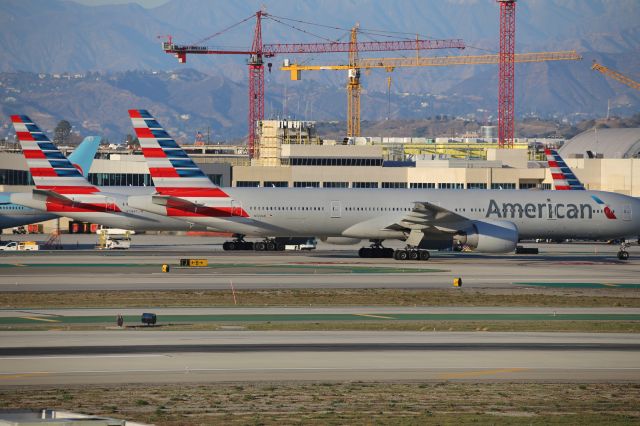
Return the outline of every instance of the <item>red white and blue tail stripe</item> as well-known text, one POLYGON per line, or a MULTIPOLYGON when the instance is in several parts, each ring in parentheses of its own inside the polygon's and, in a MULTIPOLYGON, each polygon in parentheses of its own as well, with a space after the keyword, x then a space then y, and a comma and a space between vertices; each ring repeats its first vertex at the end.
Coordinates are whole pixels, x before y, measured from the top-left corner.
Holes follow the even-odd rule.
POLYGON ((584 186, 565 162, 556 150, 546 148, 545 152, 554 183, 555 190, 585 190, 584 186))
POLYGON ((130 117, 141 147, 157 192, 161 194, 182 197, 229 197, 226 193, 214 185, 210 180, 152 116, 147 110, 129 110, 130 117))
POLYGON ((62 194, 90 194, 100 191, 88 182, 81 173, 49 139, 27 115, 12 115, 11 119, 16 132, 16 136, 19 141, 29 169, 37 189, 50 190, 62 194))
POLYGON ((129 114, 145 158, 157 192, 159 196, 154 197, 154 203, 165 205, 167 216, 186 216, 223 217, 236 216, 247 217, 248 215, 243 209, 231 206, 231 198, 221 189, 215 185, 210 180, 191 159, 183 149, 170 136, 148 111, 139 109, 131 109, 129 114))

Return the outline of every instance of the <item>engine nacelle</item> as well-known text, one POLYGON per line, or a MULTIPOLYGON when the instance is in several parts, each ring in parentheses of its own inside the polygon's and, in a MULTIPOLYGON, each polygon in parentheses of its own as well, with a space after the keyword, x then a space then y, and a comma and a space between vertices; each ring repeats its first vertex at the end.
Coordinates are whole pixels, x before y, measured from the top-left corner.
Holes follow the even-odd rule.
POLYGON ((352 245, 359 244, 361 240, 361 239, 356 238, 344 237, 321 237, 320 240, 329 244, 340 245, 352 245))
POLYGON ((483 221, 473 221, 469 228, 457 232, 454 237, 454 242, 460 245, 466 245, 474 251, 486 253, 501 253, 514 252, 519 238, 518 229, 514 223, 508 221, 492 220, 485 220, 483 221))

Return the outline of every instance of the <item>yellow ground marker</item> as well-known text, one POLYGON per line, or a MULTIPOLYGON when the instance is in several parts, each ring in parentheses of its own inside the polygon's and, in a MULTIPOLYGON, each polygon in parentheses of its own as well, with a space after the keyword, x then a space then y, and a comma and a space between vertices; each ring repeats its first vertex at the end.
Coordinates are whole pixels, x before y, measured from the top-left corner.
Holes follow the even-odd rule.
POLYGON ((37 321, 52 322, 57 323, 61 321, 56 320, 35 317, 20 317, 23 319, 28 319, 37 321))
POLYGON ((370 314, 353 314, 356 316, 369 317, 373 318, 386 319, 395 319, 395 318, 387 316, 374 315, 370 314))
POLYGON ((471 371, 456 373, 448 373, 440 375, 439 378, 444 379, 451 379, 472 377, 490 375, 504 373, 518 372, 530 370, 527 368, 506 368, 504 369, 499 369, 483 370, 471 371))

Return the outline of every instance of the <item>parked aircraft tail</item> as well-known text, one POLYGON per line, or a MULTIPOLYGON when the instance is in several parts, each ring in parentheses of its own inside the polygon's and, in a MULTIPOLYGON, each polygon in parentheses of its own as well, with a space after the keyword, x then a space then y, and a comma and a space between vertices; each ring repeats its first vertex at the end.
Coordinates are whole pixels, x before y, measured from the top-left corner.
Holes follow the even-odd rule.
POLYGON ((229 197, 226 193, 216 186, 210 180, 191 159, 187 154, 170 136, 148 111, 139 109, 133 109, 128 112, 150 171, 156 189, 159 194, 178 197, 201 198, 229 197))
POLYGON ((11 119, 21 146, 29 169, 37 189, 51 191, 61 194, 90 194, 100 191, 88 182, 79 169, 75 167, 27 115, 12 115, 11 119))
POLYGON ((567 165, 555 149, 546 148, 545 152, 549 166, 550 167, 554 183, 555 190, 585 190, 584 186, 578 179, 571 169, 567 165))

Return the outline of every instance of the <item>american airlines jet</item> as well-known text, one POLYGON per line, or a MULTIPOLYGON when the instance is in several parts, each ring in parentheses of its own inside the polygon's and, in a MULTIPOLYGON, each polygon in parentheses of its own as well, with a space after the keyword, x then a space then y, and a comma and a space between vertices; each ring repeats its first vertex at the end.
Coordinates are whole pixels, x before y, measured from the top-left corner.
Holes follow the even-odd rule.
MULTIPOLYGON (((25 225, 50 220, 58 217, 57 215, 17 204, 12 203, 10 200, 12 192, 2 192, 0 195, 0 229, 25 225)), ((73 165, 83 176, 87 176, 99 145, 101 138, 97 136, 87 136, 69 156, 69 160, 73 165)))
MULTIPOLYGON (((519 239, 536 238, 584 238, 607 239, 640 233, 640 201, 620 194, 597 191, 448 190, 420 189, 219 188, 215 186, 146 110, 129 110, 130 116, 155 185, 156 194, 129 197, 128 204, 139 209, 206 226, 212 229, 234 233, 240 236, 234 243, 243 246, 242 236, 254 236, 266 239, 254 248, 275 247, 274 237, 311 235, 342 239, 369 239, 372 247, 360 249, 360 257, 393 257, 399 260, 428 260, 428 249, 444 241, 484 253, 504 253, 513 252, 519 239), (387 239, 398 239, 406 242, 406 248, 394 251, 383 247, 382 242, 387 239)), ((622 259, 628 258, 628 253, 622 249, 617 255, 622 259)))
POLYGON ((132 194, 141 194, 153 192, 153 188, 126 188, 127 194, 105 191, 87 181, 80 172, 58 149, 28 116, 14 114, 11 118, 30 172, 36 186, 30 193, 11 193, 10 202, 60 216, 69 217, 75 220, 95 223, 110 227, 135 230, 182 230, 203 229, 191 222, 142 211, 127 204, 127 197, 132 194))

